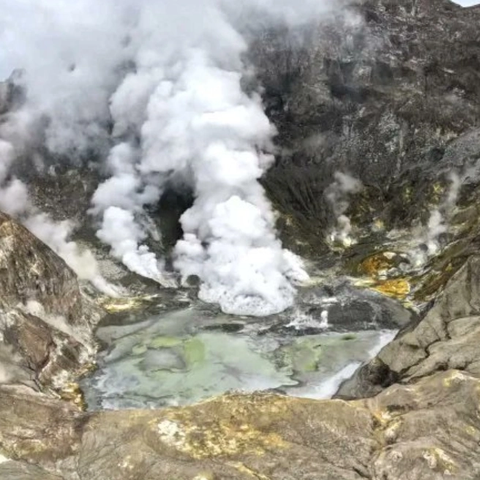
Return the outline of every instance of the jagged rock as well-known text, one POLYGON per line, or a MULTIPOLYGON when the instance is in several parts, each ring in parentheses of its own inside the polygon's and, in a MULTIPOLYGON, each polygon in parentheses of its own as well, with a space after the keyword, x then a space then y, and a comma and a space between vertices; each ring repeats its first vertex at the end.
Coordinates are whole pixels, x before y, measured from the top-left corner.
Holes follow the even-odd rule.
POLYGON ((85 364, 92 360, 95 350, 95 342, 92 334, 93 328, 103 315, 103 311, 81 293, 75 274, 52 250, 35 237, 25 228, 8 216, 0 212, 0 383, 24 383, 58 388, 85 364))
POLYGON ((3 114, 8 111, 9 107, 8 96, 8 84, 5 82, 1 82, 0 85, 0 115, 3 114))
POLYGON ((435 301, 434 305, 421 320, 400 332, 396 339, 384 348, 375 359, 361 369, 339 389, 338 396, 350 398, 360 398, 375 394, 395 382, 405 383, 409 384, 442 370, 458 369, 480 377, 480 351, 478 347, 480 340, 480 256, 469 257, 467 262, 448 283, 444 290, 435 301))
MULTIPOLYGON (((409 386, 394 385, 373 399, 350 402, 308 400, 267 394, 227 395, 190 407, 139 411, 118 411, 83 414, 57 401, 38 394, 30 396, 26 390, 0 387, 0 451, 8 458, 33 463, 65 480, 145 480, 242 479, 299 480, 304 479, 387 480, 408 479, 436 480, 442 478, 473 480, 480 474, 480 457, 474 454, 480 440, 480 421, 477 416, 480 399, 480 380, 458 370, 438 373, 409 386)), ((1 477, 10 480, 16 477, 1 477)))
POLYGON ((21 225, 6 214, 0 213, 0 268, 2 272, 0 279, 0 290, 2 294, 0 301, 0 308, 5 309, 16 308, 18 304, 26 304, 33 301, 39 303, 44 309, 46 314, 56 315, 65 317, 68 322, 73 324, 82 322, 82 299, 75 274, 66 265, 56 254, 21 225))
POLYGON ((28 373, 28 379, 32 374, 34 380, 45 386, 53 385, 58 388, 69 378, 75 377, 73 376, 89 358, 93 361, 94 340, 85 336, 75 338, 75 331, 69 329, 67 325, 62 325, 62 320, 58 319, 59 324, 58 328, 35 316, 14 310, 0 317, 0 329, 3 335, 3 341, 0 345, 0 352, 5 349, 10 355, 2 363, 11 363, 4 381, 26 383, 25 373, 28 373))

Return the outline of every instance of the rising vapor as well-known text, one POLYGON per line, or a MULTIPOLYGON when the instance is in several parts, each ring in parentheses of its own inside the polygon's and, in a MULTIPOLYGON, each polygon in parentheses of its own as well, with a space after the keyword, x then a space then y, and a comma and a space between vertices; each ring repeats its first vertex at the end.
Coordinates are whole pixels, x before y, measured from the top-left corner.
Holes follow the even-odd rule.
MULTIPOLYGON (((294 302, 295 284, 308 278, 299 259, 282 247, 275 234, 275 216, 258 180, 271 164, 275 130, 264 113, 260 95, 243 89, 243 79, 251 67, 244 62, 248 46, 241 32, 251 11, 266 21, 287 21, 297 25, 328 10, 331 4, 325 1, 245 0, 235 3, 218 0, 102 0, 80 0, 76 2, 65 0, 1 0, 0 38, 3 48, 0 59, 5 76, 16 67, 24 70, 18 81, 26 89, 27 98, 22 107, 10 113, 0 128, 0 182, 0 208, 5 189, 15 190, 26 206, 29 196, 19 181, 8 177, 9 164, 31 147, 32 139, 39 139, 49 152, 59 157, 78 158, 93 151, 104 160, 108 178, 99 186, 92 199, 92 213, 99 222, 97 235, 131 271, 165 284, 163 264, 145 244, 148 233, 141 216, 145 206, 157 204, 167 183, 176 182, 189 185, 194 193, 195 203, 181 218, 184 235, 175 248, 174 266, 184 280, 193 275, 201 279, 200 298, 207 302, 218 303, 227 314, 266 315, 282 311, 294 302)), ((98 269, 94 266, 89 274, 100 285, 98 269)), ((76 248, 70 245, 66 250, 71 254, 76 248)), ((36 229, 41 230, 37 213, 36 229)))

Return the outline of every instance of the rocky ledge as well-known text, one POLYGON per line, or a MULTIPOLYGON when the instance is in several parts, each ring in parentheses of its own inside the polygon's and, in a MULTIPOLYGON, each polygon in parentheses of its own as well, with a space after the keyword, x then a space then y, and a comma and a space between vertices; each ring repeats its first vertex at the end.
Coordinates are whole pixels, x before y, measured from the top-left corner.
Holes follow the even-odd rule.
POLYGON ((478 449, 480 434, 478 407, 480 400, 480 381, 471 375, 455 370, 436 374, 413 385, 391 387, 373 399, 347 402, 341 400, 317 401, 263 394, 249 395, 226 395, 192 407, 160 410, 102 412, 84 415, 68 405, 41 395, 32 395, 23 389, 2 387, 0 391, 0 444, 5 454, 16 460, 0 463, 0 477, 6 479, 25 479, 54 478, 92 480, 155 480, 274 479, 289 480, 312 479, 433 479, 448 478, 465 480, 477 478, 480 471, 480 459, 471 454, 478 449), (44 470, 43 477, 38 473, 41 466, 44 470))

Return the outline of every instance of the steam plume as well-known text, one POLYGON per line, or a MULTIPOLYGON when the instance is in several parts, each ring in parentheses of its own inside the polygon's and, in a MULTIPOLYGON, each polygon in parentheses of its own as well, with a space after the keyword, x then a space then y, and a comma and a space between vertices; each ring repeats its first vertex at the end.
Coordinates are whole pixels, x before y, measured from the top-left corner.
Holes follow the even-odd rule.
POLYGON ((69 239, 73 226, 69 221, 55 222, 46 215, 40 212, 30 201, 26 185, 16 178, 9 178, 8 171, 15 157, 15 150, 13 145, 0 139, 0 210, 14 216, 19 217, 27 228, 65 260, 68 265, 74 270, 80 279, 89 281, 99 290, 107 295, 115 297, 119 295, 120 291, 105 280, 101 275, 97 261, 91 251, 87 249, 81 250, 77 244, 69 239))
MULTIPOLYGON (((253 0, 243 0, 234 4, 221 0, 113 0, 72 2, 65 0, 0 0, 3 16, 0 21, 1 41, 6 48, 0 54, 0 64, 25 68, 23 80, 27 90, 27 101, 21 109, 11 113, 0 134, 19 151, 29 135, 18 138, 18 132, 30 133, 42 125, 42 141, 50 153, 74 157, 95 149, 106 161, 107 180, 99 186, 92 200, 92 212, 100 221, 97 238, 111 246, 111 252, 131 270, 162 283, 167 283, 162 263, 146 245, 147 231, 142 219, 145 206, 157 203, 167 182, 178 180, 191 186, 195 196, 194 206, 181 217, 184 238, 176 245, 174 265, 184 280, 194 274, 201 279, 200 297, 205 301, 218 303, 226 313, 266 315, 281 311, 293 303, 296 283, 307 278, 300 261, 282 248, 274 233, 275 217, 258 180, 272 162, 272 138, 275 132, 264 113, 259 93, 245 91, 241 81, 250 68, 243 62, 248 46, 239 31, 250 10, 255 9, 271 21, 289 21, 297 25, 328 10, 330 2, 253 0)), ((26 193, 13 179, 6 187, 20 196, 26 193)))
POLYGON ((328 188, 325 193, 325 197, 330 204, 336 219, 336 225, 329 236, 329 240, 333 243, 339 243, 344 246, 350 246, 356 241, 351 237, 352 227, 350 218, 344 214, 348 210, 350 203, 349 196, 362 191, 363 185, 359 180, 341 172, 335 172, 334 177, 334 181, 328 188))
POLYGON ((449 223, 456 207, 461 188, 463 181, 471 174, 469 169, 461 175, 452 170, 446 177, 450 184, 442 202, 430 212, 428 223, 418 239, 419 244, 425 246, 425 248, 418 248, 414 249, 409 253, 413 264, 418 267, 425 265, 430 258, 440 253, 442 249, 441 236, 449 231, 449 223))

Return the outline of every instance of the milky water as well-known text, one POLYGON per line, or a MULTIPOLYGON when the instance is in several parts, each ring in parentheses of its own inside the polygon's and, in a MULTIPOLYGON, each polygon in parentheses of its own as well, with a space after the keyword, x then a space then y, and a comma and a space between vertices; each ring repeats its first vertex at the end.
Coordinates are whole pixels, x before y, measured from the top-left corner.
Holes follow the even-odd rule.
MULTIPOLYGON (((193 307, 151 317, 138 323, 100 328, 97 335, 108 346, 99 358, 99 367, 95 374, 83 381, 83 386, 90 409, 147 408, 191 404, 213 396, 232 391, 250 392, 272 390, 289 395, 312 398, 327 398, 333 395, 342 381, 350 377, 361 364, 372 357, 393 338, 394 332, 366 330, 352 334, 337 333, 325 330, 313 335, 296 336, 291 333, 264 333, 259 325, 246 318, 207 313, 193 307)), ((319 326, 325 321, 319 318, 319 326)))

